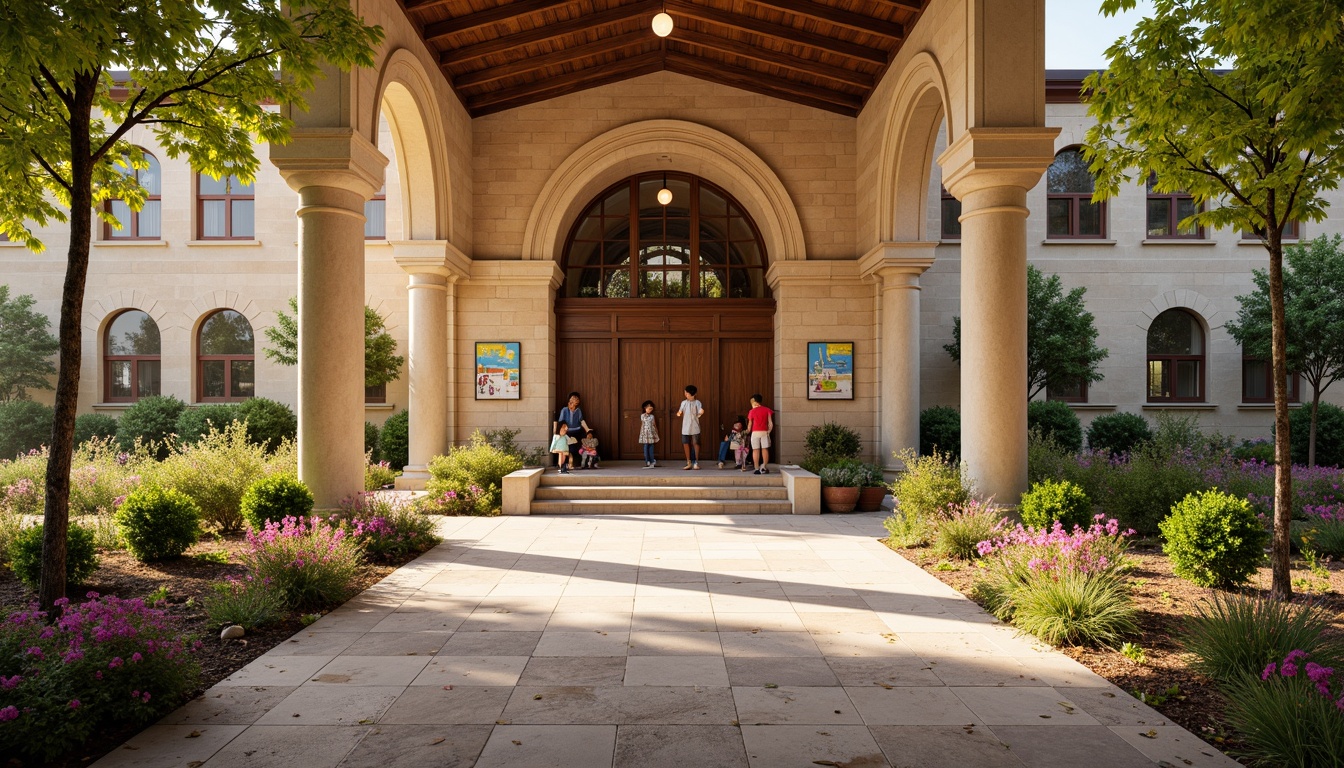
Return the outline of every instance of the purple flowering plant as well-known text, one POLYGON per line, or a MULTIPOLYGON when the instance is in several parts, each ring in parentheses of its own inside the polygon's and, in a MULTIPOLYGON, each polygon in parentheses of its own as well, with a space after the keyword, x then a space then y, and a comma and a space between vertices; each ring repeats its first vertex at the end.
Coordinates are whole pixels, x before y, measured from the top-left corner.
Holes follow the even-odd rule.
POLYGON ((176 704, 197 685, 199 670, 193 654, 201 644, 183 634, 181 628, 161 609, 148 606, 140 599, 125 600, 90 592, 85 602, 57 601, 61 614, 53 623, 35 606, 10 614, 0 627, 0 753, 52 760, 102 729, 114 724, 147 722, 176 704))
POLYGON ((1334 664, 1328 666, 1301 649, 1294 649, 1278 661, 1266 665, 1258 676, 1244 675, 1230 683, 1226 691, 1229 719, 1249 744, 1246 755, 1264 765, 1307 766, 1340 765, 1344 760, 1344 672, 1337 673, 1334 664))
POLYGON ((372 561, 394 562, 425 551, 440 543, 434 520, 420 511, 410 494, 384 491, 361 493, 344 500, 341 505, 345 528, 360 544, 366 556, 372 561))
POLYGON ((1001 524, 997 536, 979 543, 976 549, 982 557, 991 557, 1010 572, 1019 573, 1031 572, 1055 576, 1066 572, 1086 575, 1115 573, 1126 567, 1124 554, 1127 548, 1127 539, 1135 533, 1129 529, 1122 530, 1117 520, 1098 515, 1087 529, 1077 526, 1068 532, 1058 520, 1050 528, 1032 528, 1018 524, 1011 528, 1001 524))
POLYGON ((362 544, 338 518, 327 520, 317 516, 306 518, 288 516, 280 521, 268 521, 262 529, 249 529, 246 534, 247 547, 241 558, 251 576, 268 582, 284 599, 286 606, 292 609, 325 608, 340 602, 348 596, 361 567, 362 544))

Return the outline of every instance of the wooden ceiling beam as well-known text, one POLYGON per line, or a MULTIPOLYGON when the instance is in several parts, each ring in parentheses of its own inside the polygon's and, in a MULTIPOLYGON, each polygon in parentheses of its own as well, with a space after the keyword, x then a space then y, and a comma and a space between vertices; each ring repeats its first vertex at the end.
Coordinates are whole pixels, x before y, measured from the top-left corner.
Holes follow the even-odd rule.
POLYGON ((917 13, 921 13, 923 9, 923 4, 921 0, 874 0, 880 4, 898 9, 917 13))
POLYGON ((658 39, 642 30, 599 40, 575 47, 564 48, 548 54, 525 58, 518 61, 465 73, 450 78, 454 88, 469 88, 593 56, 615 51, 620 51, 641 43, 648 45, 656 44, 658 39))
POLYGON ((762 73, 718 62, 713 62, 675 51, 669 50, 665 56, 667 70, 784 100, 803 104, 853 117, 857 115, 862 105, 862 97, 799 82, 768 77, 762 73))
POLYGON ((664 50, 655 50, 634 57, 626 58, 608 64, 577 71, 568 75, 486 93, 467 99, 467 107, 473 118, 599 86, 656 72, 664 68, 664 50))
POLYGON ((675 30, 668 42, 693 45, 762 63, 777 66, 801 73, 808 74, 867 89, 875 87, 876 79, 871 75, 844 67, 835 66, 800 58, 776 51, 687 29, 675 30))
POLYGON ((587 14, 555 24, 543 25, 533 29, 488 40, 479 43, 443 51, 440 55, 440 65, 449 65, 462 63, 520 47, 579 33, 598 29, 645 15, 651 16, 661 8, 661 0, 643 0, 633 4, 620 6, 592 14, 587 14))
POLYGON ((835 7, 811 0, 750 0, 753 4, 787 13, 796 16, 823 22, 861 32, 881 36, 897 41, 903 41, 907 35, 903 25, 835 7))
MULTIPOLYGON (((742 14, 737 14, 700 6, 686 0, 667 0, 666 9, 674 18, 679 16, 776 39, 782 43, 801 46, 871 63, 885 66, 888 60, 888 53, 883 50, 836 39, 784 25, 764 21, 742 14)), ((677 34, 674 28, 673 37, 677 34)))
POLYGON ((462 16, 426 24, 423 31, 423 35, 427 42, 464 32, 504 22, 572 4, 575 0, 522 0, 518 2, 506 2, 496 7, 462 16))
POLYGON ((404 9, 408 12, 420 12, 448 4, 454 0, 403 0, 402 4, 404 9))

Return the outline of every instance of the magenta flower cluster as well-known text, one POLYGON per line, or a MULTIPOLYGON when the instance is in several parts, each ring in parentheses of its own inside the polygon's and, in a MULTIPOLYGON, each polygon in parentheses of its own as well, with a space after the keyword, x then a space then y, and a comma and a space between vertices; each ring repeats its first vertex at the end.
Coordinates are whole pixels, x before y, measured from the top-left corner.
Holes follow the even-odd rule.
POLYGON ((57 602, 61 615, 53 622, 35 606, 10 614, 0 627, 0 754, 57 754, 112 721, 143 721, 159 713, 160 707, 150 701, 160 697, 168 704, 195 685, 196 667, 193 655, 200 643, 188 640, 163 610, 147 606, 141 599, 125 600, 90 592, 87 601, 75 605, 64 599, 57 602), (124 704, 129 697, 135 700, 132 706, 124 704))
POLYGON ((319 517, 303 518, 288 516, 279 522, 269 520, 261 531, 249 529, 246 534, 246 540, 253 555, 261 555, 275 549, 270 545, 285 544, 285 549, 293 555, 291 567, 301 568, 307 563, 326 561, 342 552, 348 545, 343 544, 347 534, 343 527, 330 524, 319 517))
POLYGON ((1261 673, 1261 681, 1267 681, 1276 676, 1283 678, 1298 678, 1300 673, 1318 694, 1333 701, 1339 711, 1344 713, 1344 681, 1332 689, 1335 671, 1333 667, 1326 667, 1311 661, 1305 661, 1310 654, 1300 649, 1294 649, 1281 662, 1268 664, 1261 673))
POLYGON ((1121 530, 1117 520, 1098 515, 1091 526, 1086 529, 1076 526, 1069 532, 1057 520, 1050 529, 1025 527, 1019 524, 1003 532, 995 538, 980 542, 976 548, 982 557, 993 555, 1016 561, 1031 571, 1048 574, 1072 573, 1089 574, 1111 571, 1118 566, 1126 545, 1125 540, 1134 534, 1134 530, 1121 530))

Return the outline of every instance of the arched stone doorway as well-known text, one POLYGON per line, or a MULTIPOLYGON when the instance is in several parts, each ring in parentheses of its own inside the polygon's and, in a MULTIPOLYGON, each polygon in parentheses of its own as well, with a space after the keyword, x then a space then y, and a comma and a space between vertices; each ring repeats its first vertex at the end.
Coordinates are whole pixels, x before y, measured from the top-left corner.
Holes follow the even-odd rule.
POLYGON ((709 181, 687 173, 650 172, 631 176, 607 188, 587 205, 572 224, 560 255, 564 278, 556 299, 557 337, 556 401, 560 403, 571 390, 583 392, 585 413, 610 458, 638 459, 639 408, 646 399, 655 401, 661 437, 657 455, 668 458, 680 456, 680 421, 674 418, 686 384, 695 384, 706 410, 702 423, 704 449, 715 449, 720 432, 746 411, 751 394, 773 392, 773 335, 775 304, 766 281, 767 256, 761 232, 747 212, 731 195, 709 181), (657 197, 662 188, 673 193, 665 205, 657 197))

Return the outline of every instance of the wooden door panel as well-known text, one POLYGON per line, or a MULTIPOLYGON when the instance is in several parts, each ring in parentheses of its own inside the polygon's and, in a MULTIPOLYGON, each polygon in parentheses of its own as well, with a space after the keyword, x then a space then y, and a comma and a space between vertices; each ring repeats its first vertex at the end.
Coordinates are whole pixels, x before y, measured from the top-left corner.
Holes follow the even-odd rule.
MULTIPOLYGON (((701 419, 701 442, 702 452, 712 455, 717 451, 718 437, 715 433, 719 405, 716 401, 717 362, 713 354, 714 340, 674 340, 667 342, 669 349, 669 377, 668 382, 670 413, 675 414, 684 400, 684 390, 687 385, 694 384, 698 390, 697 398, 703 403, 704 413, 701 419)), ((672 429, 675 445, 668 445, 667 458, 685 457, 681 444, 681 420, 672 415, 672 429)))
POLYGON ((571 340, 557 342, 557 368, 555 400, 548 419, 548 423, 554 420, 565 403, 569 392, 578 391, 581 396, 581 407, 587 424, 598 433, 602 455, 611 455, 610 450, 615 447, 615 383, 612 374, 612 343, 608 340, 571 340))
POLYGON ((768 340, 752 339, 724 339, 719 342, 720 366, 719 397, 724 406, 722 412, 722 429, 731 428, 731 421, 738 416, 745 416, 750 407, 750 397, 760 392, 769 401, 773 386, 772 342, 768 340))
POLYGON ((660 451, 670 443, 669 423, 666 417, 665 377, 666 342, 662 340, 624 339, 620 341, 618 406, 620 426, 618 431, 613 431, 613 449, 619 449, 619 456, 624 459, 642 459, 642 447, 639 442, 641 404, 646 400, 653 400, 658 406, 655 412, 659 433, 662 440, 658 447, 660 451))

